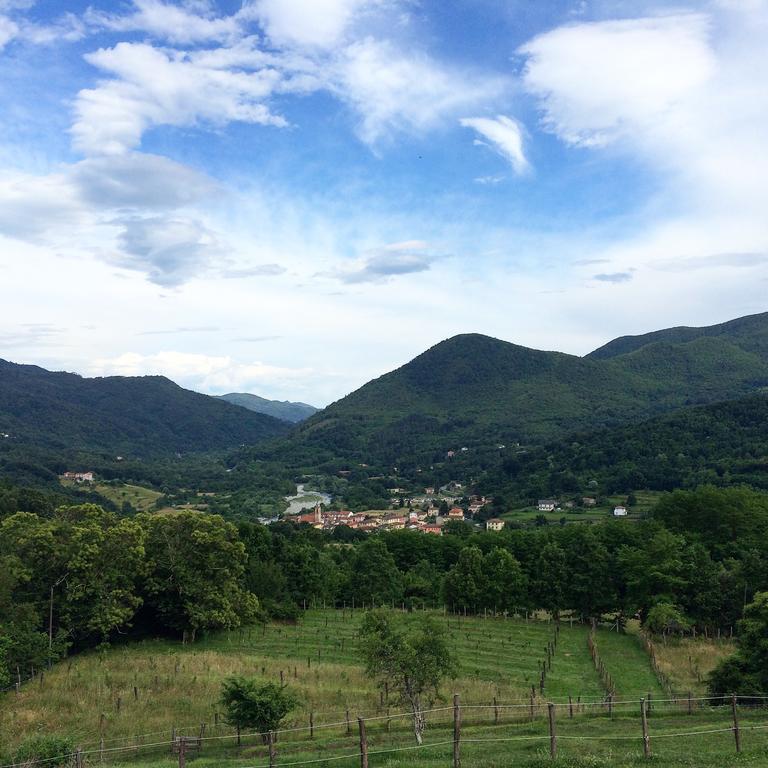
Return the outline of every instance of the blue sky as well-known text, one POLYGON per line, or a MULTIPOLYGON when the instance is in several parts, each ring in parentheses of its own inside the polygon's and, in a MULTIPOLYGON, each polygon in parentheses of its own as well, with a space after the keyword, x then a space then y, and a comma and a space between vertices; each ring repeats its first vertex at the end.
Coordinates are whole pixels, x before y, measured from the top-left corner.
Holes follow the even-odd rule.
POLYGON ((324 0, 57 2, 53 0, 0 0, 0 275, 4 307, 0 319, 0 357, 93 375, 161 373, 203 392, 244 391, 324 405, 457 332, 480 332, 529 346, 582 354, 618 335, 682 324, 701 325, 767 309, 768 233, 763 201, 768 197, 768 5, 762 0, 714 0, 703 2, 324 0))

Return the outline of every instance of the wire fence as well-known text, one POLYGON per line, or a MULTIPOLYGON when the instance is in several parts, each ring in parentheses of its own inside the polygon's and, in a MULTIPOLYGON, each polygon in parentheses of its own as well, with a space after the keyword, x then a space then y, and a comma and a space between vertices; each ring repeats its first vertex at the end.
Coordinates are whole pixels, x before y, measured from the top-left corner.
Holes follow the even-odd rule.
POLYGON ((626 698, 610 702, 599 700, 580 702, 578 710, 572 701, 540 701, 533 708, 528 704, 498 702, 461 704, 456 694, 452 705, 431 707, 421 712, 427 725, 422 744, 402 743, 415 735, 413 711, 399 711, 365 717, 359 716, 332 722, 312 722, 306 726, 283 728, 267 732, 235 730, 227 733, 206 733, 205 724, 192 736, 192 728, 136 734, 130 744, 113 744, 121 739, 82 742, 74 752, 41 759, 1 765, 0 768, 67 766, 71 768, 160 761, 186 768, 186 761, 202 754, 212 754, 218 760, 228 760, 243 768, 276 768, 323 763, 358 762, 362 768, 369 768, 370 759, 382 755, 430 750, 451 746, 455 767, 458 763, 461 745, 547 743, 553 759, 561 742, 566 749, 570 743, 633 743, 651 757, 651 744, 661 740, 730 734, 735 752, 741 752, 744 735, 751 739, 768 732, 768 694, 750 696, 693 697, 656 699, 626 698))

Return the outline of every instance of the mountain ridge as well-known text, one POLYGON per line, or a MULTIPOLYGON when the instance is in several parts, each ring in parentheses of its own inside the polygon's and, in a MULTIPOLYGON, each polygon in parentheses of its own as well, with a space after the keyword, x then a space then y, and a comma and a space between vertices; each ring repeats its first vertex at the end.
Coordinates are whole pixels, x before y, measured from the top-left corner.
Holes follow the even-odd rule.
POLYGON ((441 460, 447 451, 482 443, 539 442, 572 432, 614 426, 693 405, 702 405, 747 395, 768 387, 768 312, 684 333, 677 342, 678 333, 654 332, 650 341, 627 343, 624 353, 609 344, 584 357, 532 349, 480 334, 461 334, 437 343, 405 364, 373 380, 304 421, 288 437, 276 454, 294 464, 309 464, 336 459, 351 463, 426 464, 441 460))
POLYGON ((0 430, 13 445, 28 444, 46 448, 133 454, 141 456, 231 449, 243 443, 252 443, 286 433, 286 423, 265 415, 253 413, 221 400, 185 389, 163 376, 121 377, 85 377, 69 372, 52 372, 38 366, 18 364, 0 359, 0 430))
POLYGON ((218 398, 255 412, 262 413, 292 424, 299 423, 315 413, 320 409, 306 403, 289 401, 272 400, 250 393, 243 393, 233 392, 217 396, 218 398))

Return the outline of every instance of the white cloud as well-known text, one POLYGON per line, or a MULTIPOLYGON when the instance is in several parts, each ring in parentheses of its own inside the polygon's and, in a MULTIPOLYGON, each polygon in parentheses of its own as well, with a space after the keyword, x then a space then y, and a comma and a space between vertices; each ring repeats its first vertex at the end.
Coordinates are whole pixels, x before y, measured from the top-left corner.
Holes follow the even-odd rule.
POLYGON ((469 118, 463 118, 459 121, 462 126, 472 128, 491 144, 492 148, 509 161, 516 173, 520 174, 524 173, 530 168, 524 153, 522 129, 517 121, 504 115, 499 115, 494 119, 481 117, 469 118))
POLYGON ((654 122, 674 112, 682 99, 689 99, 692 93, 705 86, 715 73, 717 66, 715 55, 708 45, 709 21, 707 16, 699 14, 678 15, 570 25, 539 35, 519 49, 528 58, 523 77, 525 87, 542 100, 545 126, 569 143, 587 145, 603 145, 641 127, 652 128, 654 122))
POLYGON ((19 31, 18 25, 8 17, 0 16, 0 50, 9 42, 16 37, 19 31))
POLYGON ((352 20, 362 12, 381 4, 381 0, 256 0, 252 7, 255 15, 263 26, 271 41, 277 45, 302 46, 329 48, 339 43, 352 20))
POLYGON ((45 176, 15 173, 0 174, 0 233, 17 238, 38 241, 48 233, 59 231, 72 232, 71 228, 81 225, 89 218, 78 197, 77 192, 63 173, 56 173, 45 176))
POLYGON ((380 283, 389 281, 393 277, 428 271, 436 257, 429 250, 429 244, 421 240, 412 240, 388 244, 370 252, 363 258, 326 274, 348 284, 365 283, 380 283))
POLYGON ((135 216, 115 220, 114 224, 119 226, 121 230, 118 236, 119 249, 111 259, 117 266, 144 273, 150 281, 164 287, 176 287, 209 269, 230 250, 221 242, 218 235, 197 219, 177 216, 157 216, 141 217, 135 216))
POLYGON ((122 155, 90 158, 68 167, 67 176, 85 202, 97 208, 144 208, 161 209, 176 208, 196 203, 213 194, 217 187, 213 180, 198 171, 164 157, 150 154, 129 153, 122 155))
MULTIPOLYGON (((520 49, 528 58, 523 84, 539 99, 545 126, 566 143, 588 146, 595 153, 611 150, 636 159, 655 177, 658 191, 642 211, 643 234, 625 236, 612 251, 609 274, 677 257, 704 270, 719 268, 712 254, 754 254, 768 251, 768 235, 762 201, 768 198, 768 133, 764 129, 768 106, 768 48, 765 44, 768 15, 767 4, 728 4, 724 11, 713 7, 710 14, 689 14, 572 25, 541 35, 520 49)), ((641 282, 635 274, 632 286, 641 282)))
POLYGON ((314 373, 312 368, 281 367, 257 362, 241 362, 229 356, 214 356, 174 351, 162 351, 153 354, 125 353, 115 357, 95 359, 89 367, 89 374, 98 376, 113 375, 129 376, 146 375, 163 375, 194 389, 211 393, 223 393, 233 391, 263 391, 265 387, 287 385, 310 378, 314 373))
POLYGON ((392 42, 377 40, 370 37, 351 44, 341 54, 334 67, 333 88, 337 95, 353 107, 360 117, 359 134, 366 143, 374 144, 394 131, 422 132, 443 124, 446 119, 495 98, 509 85, 500 77, 476 74, 451 69, 424 54, 400 51, 392 42))
POLYGON ((73 243, 120 267, 144 273, 150 281, 163 286, 176 286, 202 273, 214 273, 231 268, 229 249, 202 219, 195 206, 208 199, 217 188, 209 178, 192 169, 160 156, 131 153, 123 155, 87 159, 46 175, 10 173, 0 177, 0 234, 69 251, 73 243))
POLYGON ((272 114, 265 102, 281 80, 281 74, 270 67, 251 72, 216 67, 197 62, 193 56, 175 51, 155 48, 147 44, 124 43, 86 55, 88 62, 114 78, 101 82, 96 88, 79 91, 75 107, 76 117, 72 130, 75 147, 87 154, 119 154, 139 145, 143 132, 156 125, 193 126, 201 123, 221 125, 234 121, 285 127, 286 121, 282 117, 272 114))
POLYGON ((134 12, 126 15, 110 13, 90 8, 86 14, 87 22, 93 26, 114 31, 141 31, 170 42, 182 44, 215 41, 225 41, 235 39, 242 34, 241 20, 237 14, 230 16, 217 16, 211 3, 206 2, 184 3, 178 5, 155 0, 133 0, 134 12))

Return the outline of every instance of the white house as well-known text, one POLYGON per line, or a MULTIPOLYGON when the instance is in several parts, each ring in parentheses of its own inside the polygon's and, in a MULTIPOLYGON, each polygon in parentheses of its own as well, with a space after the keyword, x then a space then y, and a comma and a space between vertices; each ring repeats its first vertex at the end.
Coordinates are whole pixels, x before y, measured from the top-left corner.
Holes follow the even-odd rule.
POLYGON ((618 517, 628 516, 628 511, 626 507, 622 505, 619 505, 613 508, 613 516, 618 517))
POLYGON ((505 521, 497 518, 491 518, 486 523, 486 529, 490 531, 501 531, 505 525, 505 521))
POLYGON ((549 499, 539 499, 537 507, 538 511, 545 512, 550 512, 555 510, 557 503, 555 500, 549 499))

